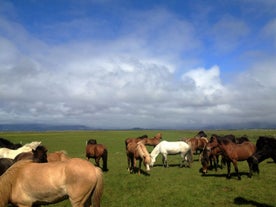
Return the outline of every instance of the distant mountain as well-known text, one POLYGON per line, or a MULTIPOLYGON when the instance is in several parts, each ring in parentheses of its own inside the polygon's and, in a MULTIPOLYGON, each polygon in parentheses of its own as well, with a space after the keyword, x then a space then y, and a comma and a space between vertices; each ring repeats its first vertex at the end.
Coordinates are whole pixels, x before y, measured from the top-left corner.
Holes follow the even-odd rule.
POLYGON ((73 130, 86 130, 93 129, 83 125, 58 125, 40 124, 0 124, 0 131, 54 131, 73 130))

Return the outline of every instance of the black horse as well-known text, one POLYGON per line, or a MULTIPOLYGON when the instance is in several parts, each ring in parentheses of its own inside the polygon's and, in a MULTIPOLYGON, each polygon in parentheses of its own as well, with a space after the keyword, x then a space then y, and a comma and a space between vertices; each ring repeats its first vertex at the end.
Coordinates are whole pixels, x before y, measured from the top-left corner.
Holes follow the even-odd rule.
POLYGON ((18 148, 23 146, 20 144, 15 144, 8 140, 4 138, 0 138, 0 147, 3 147, 11 149, 18 149, 18 148))
POLYGON ((272 158, 275 163, 276 163, 276 139, 272 137, 262 136, 260 136, 256 143, 256 151, 252 157, 259 163, 265 160, 265 159, 272 158))

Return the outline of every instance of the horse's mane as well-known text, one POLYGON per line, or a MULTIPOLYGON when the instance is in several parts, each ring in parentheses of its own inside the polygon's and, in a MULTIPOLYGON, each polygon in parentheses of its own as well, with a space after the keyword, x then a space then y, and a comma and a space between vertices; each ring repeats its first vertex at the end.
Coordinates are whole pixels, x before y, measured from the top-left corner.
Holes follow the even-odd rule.
POLYGON ((41 143, 40 141, 33 141, 35 142, 28 143, 24 145, 24 146, 28 147, 32 149, 36 149, 41 143))
POLYGON ((148 138, 148 134, 147 136, 146 134, 138 137, 136 138, 143 139, 148 138))
POLYGON ((229 143, 233 143, 232 142, 230 139, 224 138, 226 139, 217 139, 217 140, 219 144, 228 145, 229 143))
POLYGON ((145 163, 150 163, 151 161, 150 155, 147 150, 147 149, 143 143, 142 142, 138 142, 137 145, 137 150, 140 157, 145 158, 145 163))

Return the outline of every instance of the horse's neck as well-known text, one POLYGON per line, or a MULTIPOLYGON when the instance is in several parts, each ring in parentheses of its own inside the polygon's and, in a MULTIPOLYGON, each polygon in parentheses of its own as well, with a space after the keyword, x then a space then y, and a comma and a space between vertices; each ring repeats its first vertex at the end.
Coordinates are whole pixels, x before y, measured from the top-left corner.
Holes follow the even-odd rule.
POLYGON ((157 145, 152 151, 150 155, 152 155, 150 156, 154 158, 157 157, 160 152, 160 145, 157 145))

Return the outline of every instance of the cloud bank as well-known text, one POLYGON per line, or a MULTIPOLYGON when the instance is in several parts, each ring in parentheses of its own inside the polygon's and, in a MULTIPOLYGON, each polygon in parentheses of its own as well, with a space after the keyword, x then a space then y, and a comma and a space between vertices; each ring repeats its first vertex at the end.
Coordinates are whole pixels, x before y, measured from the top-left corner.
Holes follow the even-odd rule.
MULTIPOLYGON (((226 16, 210 26, 210 31, 201 36, 198 29, 191 22, 184 18, 180 18, 165 8, 155 8, 147 11, 136 11, 122 19, 122 25, 118 33, 99 38, 100 31, 97 25, 87 32, 85 28, 92 20, 75 19, 68 22, 57 22, 53 25, 40 27, 42 31, 49 29, 48 33, 37 35, 30 31, 25 26, 3 15, 0 18, 0 123, 38 123, 61 124, 81 124, 97 128, 119 129, 136 127, 149 128, 183 129, 190 128, 213 128, 266 127, 271 127, 275 123, 276 117, 274 113, 276 101, 276 84, 274 80, 276 76, 276 61, 273 57, 275 53, 275 45, 269 49, 270 54, 259 48, 243 48, 239 41, 244 43, 251 34, 251 27, 244 21, 232 16, 226 16), (226 70, 221 63, 223 59, 213 60, 207 50, 209 43, 204 42, 203 38, 208 38, 212 44, 213 59, 219 53, 225 54, 220 58, 225 58, 238 49, 243 51, 234 58, 245 58, 250 63, 240 70, 235 68, 236 64, 226 70), (70 38, 70 31, 78 27, 80 35, 72 33, 76 36, 70 38), (222 30, 227 31, 225 42, 225 35, 221 34, 222 30), (211 61, 207 63, 205 57, 209 57, 211 61), (64 36, 65 41, 57 41, 64 36), (57 39, 51 40, 56 33, 57 39), (85 34, 92 35, 89 39, 85 34)), ((270 19, 260 30, 259 37, 269 37, 275 44, 275 19, 270 19)), ((101 29, 110 32, 111 28, 107 28, 101 29)))

